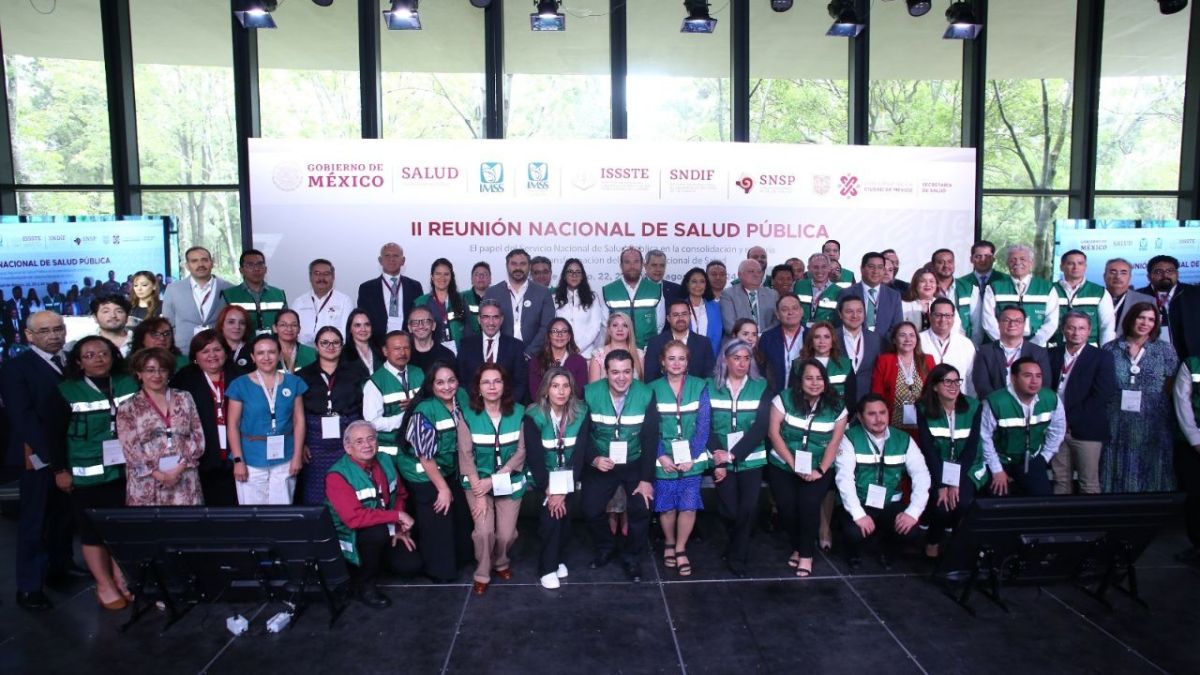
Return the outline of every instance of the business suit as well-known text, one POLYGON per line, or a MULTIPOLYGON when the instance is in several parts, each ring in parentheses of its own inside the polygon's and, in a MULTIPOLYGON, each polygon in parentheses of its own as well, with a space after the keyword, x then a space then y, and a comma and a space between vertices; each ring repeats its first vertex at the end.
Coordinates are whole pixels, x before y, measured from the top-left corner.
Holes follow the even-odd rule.
MULTIPOLYGON (((1193 355, 1200 355, 1200 287, 1189 284, 1179 283, 1175 292, 1169 303, 1165 321, 1163 321, 1160 310, 1160 323, 1165 331, 1169 327, 1171 343, 1181 361, 1193 355)), ((1150 301, 1157 307, 1157 292, 1148 286, 1137 290, 1152 297, 1150 301)))
POLYGON ((899 279, 895 279, 888 284, 886 284, 898 292, 902 296, 910 289, 910 283, 899 279))
POLYGON ((686 295, 680 284, 664 279, 661 282, 663 302, 668 305, 673 300, 686 297, 686 295))
MULTIPOLYGON (((728 288, 722 294, 719 302, 722 318, 723 331, 725 335, 732 335, 734 322, 742 318, 752 318, 748 292, 740 285, 736 288, 728 288)), ((778 296, 774 289, 761 285, 757 290, 757 299, 758 313, 757 322, 760 334, 779 324, 775 312, 778 296)))
MULTIPOLYGON (((356 306, 366 313, 371 322, 372 332, 371 340, 378 347, 382 348, 387 331, 389 298, 385 298, 384 285, 384 275, 381 274, 359 285, 356 306)), ((425 293, 421 283, 402 274, 399 278, 402 291, 400 307, 400 318, 405 323, 416 299, 425 293)))
MULTIPOLYGON (((903 321, 903 312, 900 295, 895 289, 885 285, 879 285, 878 289, 875 314, 875 333, 885 340, 890 340, 890 335, 892 328, 903 321)), ((851 296, 861 298, 864 303, 864 313, 869 303, 867 289, 864 283, 858 282, 841 291, 838 295, 839 302, 845 297, 851 296)), ((835 323, 840 326, 840 317, 835 317, 835 323)), ((870 324, 864 323, 864 329, 870 324)))
POLYGON ((1082 494, 1099 494, 1099 462, 1103 444, 1110 440, 1110 426, 1108 416, 1108 404, 1116 397, 1117 387, 1113 357, 1110 352, 1085 344, 1071 365, 1065 388, 1060 391, 1066 346, 1061 345, 1049 350, 1052 388, 1058 393, 1063 404, 1067 422, 1067 434, 1064 446, 1052 459, 1055 494, 1072 494, 1072 474, 1077 471, 1082 494))
POLYGON ((1114 328, 1118 337, 1123 335, 1122 327, 1124 319, 1130 307, 1142 302, 1147 302, 1152 304, 1156 304, 1156 299, 1153 295, 1149 295, 1132 289, 1128 289, 1123 297, 1123 302, 1118 306, 1118 299, 1113 296, 1114 307, 1117 307, 1114 328))
MULTIPOLYGON (((687 375, 703 378, 712 378, 715 364, 710 342, 708 338, 693 331, 689 331, 687 336, 686 343, 689 355, 687 375)), ((674 338, 672 332, 668 329, 651 339, 646 348, 644 358, 644 381, 650 382, 662 376, 664 372, 660 362, 664 346, 674 338)))
MULTIPOLYGON (((527 355, 531 357, 541 351, 544 345, 549 324, 556 316, 551 292, 545 287, 528 280, 525 285, 523 306, 520 314, 522 342, 527 355)), ((512 295, 506 281, 494 285, 485 292, 484 299, 494 299, 499 302, 504 319, 501 329, 502 334, 509 337, 514 337, 513 327, 514 317, 512 302, 512 295)))
POLYGON ((63 376, 32 348, 9 361, 0 371, 0 392, 10 424, 10 435, 6 458, 9 466, 20 466, 20 511, 16 547, 17 591, 23 593, 40 592, 48 574, 64 572, 72 563, 72 531, 66 494, 56 488, 51 461, 51 437, 55 432, 51 418, 57 410, 58 388, 63 376), (34 470, 26 459, 26 449, 45 466, 34 470))
MULTIPOLYGON (((525 348, 521 340, 500 333, 494 337, 498 340, 495 355, 495 362, 502 366, 508 374, 514 401, 524 404, 528 399, 528 367, 524 354, 525 348)), ((472 334, 462 339, 457 356, 458 376, 461 386, 468 389, 480 367, 485 362, 484 347, 487 338, 480 335, 472 334)))
POLYGON ((191 277, 187 276, 167 286, 163 294, 162 315, 173 325, 175 344, 184 354, 188 353, 191 340, 199 326, 207 326, 216 329, 215 323, 219 314, 226 304, 222 293, 233 285, 229 282, 213 275, 212 282, 213 298, 208 312, 202 317, 200 313, 192 290, 191 277))
MULTIPOLYGON (((768 367, 771 371, 770 375, 764 373, 764 377, 768 377, 769 381, 776 383, 781 391, 786 389, 788 363, 786 357, 786 347, 782 326, 778 325, 760 335, 757 346, 758 350, 765 355, 768 367)), ((799 326, 800 334, 795 338, 799 343, 803 343, 804 326, 799 326)))
POLYGON ((854 365, 855 393, 856 400, 846 400, 847 408, 853 412, 858 399, 870 393, 873 373, 878 357, 882 351, 884 342, 882 337, 870 331, 863 329, 861 333, 862 337, 862 353, 855 364, 855 355, 846 348, 845 334, 843 328, 839 327, 836 332, 835 338, 840 346, 854 365))
MULTIPOLYGON (((1006 388, 1009 382, 1009 366, 1000 342, 992 342, 979 347, 974 361, 972 377, 977 397, 981 400, 994 391, 1006 388)), ((1046 350, 1026 339, 1022 343, 1019 358, 1034 357, 1042 368, 1044 386, 1051 382, 1052 371, 1046 350)))

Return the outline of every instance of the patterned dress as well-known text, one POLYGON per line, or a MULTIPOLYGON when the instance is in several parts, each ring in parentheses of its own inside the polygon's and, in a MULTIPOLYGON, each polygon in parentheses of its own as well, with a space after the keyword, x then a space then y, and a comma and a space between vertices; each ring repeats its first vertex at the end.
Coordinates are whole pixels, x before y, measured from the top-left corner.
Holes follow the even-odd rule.
POLYGON ((1119 390, 1107 407, 1112 439, 1104 445, 1100 461, 1100 480, 1102 493, 1122 493, 1172 491, 1177 488, 1173 464, 1172 405, 1169 390, 1172 376, 1178 369, 1178 357, 1172 346, 1162 341, 1148 341, 1138 365, 1139 369, 1131 385, 1131 361, 1127 342, 1122 338, 1102 346, 1114 356, 1116 378, 1119 390), (1123 411, 1121 390, 1141 391, 1140 412, 1123 411))
POLYGON ((912 385, 906 381, 903 368, 898 368, 895 385, 895 396, 891 419, 891 425, 903 430, 916 439, 917 426, 913 424, 907 425, 903 423, 903 412, 906 404, 916 405, 921 396, 923 385, 923 379, 919 371, 914 370, 912 385))
POLYGON ((142 390, 119 406, 116 421, 118 436, 123 448, 126 461, 126 506, 141 506, 203 505, 197 469, 199 461, 205 450, 205 440, 199 416, 191 395, 186 391, 171 389, 169 393, 170 435, 166 433, 166 425, 142 390), (168 487, 151 476, 163 458, 176 455, 179 463, 185 467, 174 486, 168 487))

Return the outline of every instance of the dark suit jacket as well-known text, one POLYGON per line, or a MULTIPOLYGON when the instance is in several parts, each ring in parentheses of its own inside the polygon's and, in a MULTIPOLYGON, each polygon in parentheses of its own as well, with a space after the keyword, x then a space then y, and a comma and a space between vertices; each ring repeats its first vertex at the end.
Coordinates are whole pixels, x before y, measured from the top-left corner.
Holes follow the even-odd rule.
MULTIPOLYGON (((199 469, 203 471, 221 467, 219 435, 216 420, 216 411, 209 386, 202 370, 196 364, 189 364, 178 371, 171 379, 171 387, 186 391, 192 396, 204 432, 205 444, 205 453, 200 457, 199 469)), ((224 374, 226 387, 244 372, 231 361, 227 359, 224 374)))
MULTIPOLYGON (((856 398, 852 401, 847 400, 847 408, 852 411, 860 398, 871 392, 871 386, 874 368, 879 355, 882 351, 884 342, 881 336, 864 329, 862 332, 863 336, 863 357, 854 375, 855 381, 854 394, 856 398)), ((840 326, 836 332, 835 338, 839 348, 845 351, 844 342, 844 331, 840 326)), ((852 354, 846 357, 853 362, 852 354)), ((848 400, 851 391, 847 388, 848 400)))
MULTIPOLYGON (((1169 305, 1168 316, 1171 341, 1181 361, 1193 355, 1200 355, 1200 287, 1189 284, 1179 283, 1179 287, 1169 305)), ((1151 301, 1156 302, 1157 292, 1148 286, 1137 290, 1151 297, 1151 301)))
MULTIPOLYGON (((1110 438, 1110 424, 1107 416, 1108 404, 1116 397, 1117 387, 1113 357, 1111 353, 1086 344, 1073 364, 1062 399, 1070 435, 1078 440, 1108 442, 1110 438)), ((1062 378, 1062 369, 1065 358, 1065 345, 1060 345, 1048 351, 1051 371, 1050 386, 1056 393, 1062 378)))
MULTIPOLYGON (((383 274, 377 276, 359 285, 356 306, 366 312, 371 322, 372 330, 372 341, 377 347, 382 347, 387 331, 388 308, 382 284, 383 274)), ((406 320, 416 298, 424 294, 421 283, 402 274, 400 278, 402 288, 401 317, 406 320)))
MULTIPOLYGON (((532 281, 526 281, 527 289, 524 296, 525 305, 522 309, 521 315, 522 341, 526 354, 531 357, 542 350, 549 324, 555 317, 555 310, 550 290, 532 281)), ((499 302, 505 319, 501 329, 501 334, 509 337, 513 337, 513 325, 512 296, 505 281, 491 286, 484 294, 484 299, 491 298, 499 302)))
MULTIPOLYGON (((885 285, 880 285, 876 307, 876 328, 875 332, 882 340, 889 340, 892 328, 903 320, 903 314, 900 295, 895 289, 885 285)), ((864 284, 860 282, 854 284, 838 293, 839 302, 843 297, 852 296, 863 299, 864 303, 868 302, 864 284)), ((835 324, 840 326, 840 318, 835 315, 835 324)), ((858 390, 862 392, 869 391, 869 387, 867 390, 858 390)))
POLYGON ((672 301, 683 296, 684 292, 680 284, 664 279, 661 283, 663 301, 669 304, 672 301))
MULTIPOLYGON (((785 347, 782 327, 778 325, 761 334, 757 347, 766 357, 771 373, 769 380, 774 382, 782 389, 786 380, 786 369, 785 347)), ((803 333, 805 329, 801 326, 801 335, 797 339, 803 341, 803 333)))
MULTIPOLYGON (((504 368, 509 376, 509 380, 513 388, 514 402, 525 403, 528 399, 528 366, 524 355, 525 347, 521 340, 500 333, 496 354, 496 362, 504 368)), ((461 341, 457 357, 458 375, 461 386, 468 389, 484 359, 483 347, 485 338, 472 334, 461 341)))
MULTIPOLYGON (((689 330, 686 343, 689 352, 688 371, 689 375, 702 378, 712 378, 715 364, 710 340, 706 337, 689 330)), ((672 332, 668 329, 651 339, 647 345, 644 357, 644 381, 650 382, 662 376, 663 372, 660 362, 663 348, 672 338, 672 332)))
MULTIPOLYGON (((982 399, 995 390, 1006 388, 1009 381, 1009 370, 1002 347, 999 342, 992 342, 979 347, 975 358, 972 377, 977 397, 982 399)), ((1042 367, 1044 387, 1051 382, 1052 372, 1047 351, 1026 339, 1023 343, 1019 358, 1030 356, 1034 357, 1042 367)))
POLYGON ((899 279, 894 279, 889 285, 899 293, 902 295, 908 291, 910 286, 909 282, 904 281, 899 279))
POLYGON ((33 351, 29 350, 7 362, 0 371, 0 393, 10 425, 10 435, 5 462, 11 466, 24 467, 24 446, 28 445, 39 458, 48 465, 51 461, 51 438, 55 431, 50 425, 60 401, 57 386, 62 380, 62 376, 48 363, 33 351))

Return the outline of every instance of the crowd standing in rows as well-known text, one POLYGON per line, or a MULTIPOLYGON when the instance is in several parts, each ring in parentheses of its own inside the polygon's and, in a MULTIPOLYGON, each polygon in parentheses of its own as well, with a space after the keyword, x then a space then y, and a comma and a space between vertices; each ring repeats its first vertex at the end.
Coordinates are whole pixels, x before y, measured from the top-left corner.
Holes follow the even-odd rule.
MULTIPOLYGON (((663 565, 683 578, 694 572, 689 552, 704 487, 710 485, 729 538, 723 555, 731 575, 745 576, 764 483, 791 552, 780 564, 810 576, 817 549, 840 548, 854 569, 871 545, 885 566, 908 543, 920 543, 932 559, 974 497, 1188 490, 1188 536, 1200 546, 1200 289, 1178 282, 1178 260, 1161 254, 1146 263, 1149 286, 1133 291, 1134 265, 1120 258, 1105 262, 1104 286, 1086 281, 1087 255, 1075 249, 1060 256, 1060 281, 1036 277, 1033 250, 1016 244, 1005 251, 1007 274, 994 269, 995 246, 982 240, 970 248, 971 273, 956 278, 956 252, 940 248, 904 282, 895 250, 864 253, 856 276, 832 239, 813 255, 769 267, 765 248, 754 247, 736 264, 715 260, 668 282, 666 254, 629 247, 619 254, 620 278, 594 289, 580 259, 566 260, 556 281, 548 258, 510 250, 498 284, 488 263, 476 262, 460 291, 453 262, 440 257, 430 266, 428 286, 404 274, 405 251, 393 242, 379 249, 380 274, 360 284, 354 297, 336 289, 335 266, 322 258, 308 264, 310 288, 291 297, 270 283, 263 253, 247 249, 239 259, 240 284, 217 278, 209 251, 196 246, 185 253, 188 276, 164 288, 151 273, 132 274, 126 294, 115 280, 87 286, 95 332, 68 346, 63 315, 79 312, 54 283, 43 297, 17 289, 5 307, 7 343, 22 346, 0 371, 0 387, 10 427, 9 460, 23 464, 17 562, 18 603, 31 611, 50 607, 42 586, 79 573, 70 553, 73 521, 100 605, 118 610, 131 600, 125 580, 83 512, 92 507, 303 503, 329 507, 359 600, 375 608, 391 603, 373 582, 381 571, 448 582, 472 564, 475 594, 513 576, 511 557, 524 496, 538 512, 540 584, 556 589, 567 575, 572 520, 583 521, 593 540, 592 569, 617 561, 635 582, 653 521, 661 531, 663 565)), ((1196 547, 1180 558, 1196 562, 1196 547)))

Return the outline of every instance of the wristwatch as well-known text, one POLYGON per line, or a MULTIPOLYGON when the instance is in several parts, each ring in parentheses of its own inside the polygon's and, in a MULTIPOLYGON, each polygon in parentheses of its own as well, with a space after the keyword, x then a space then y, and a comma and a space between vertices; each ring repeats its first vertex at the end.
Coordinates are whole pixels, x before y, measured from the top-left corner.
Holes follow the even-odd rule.
POLYGON ((242 463, 243 462, 243 458, 239 456, 233 456, 231 459, 234 464, 242 463))

